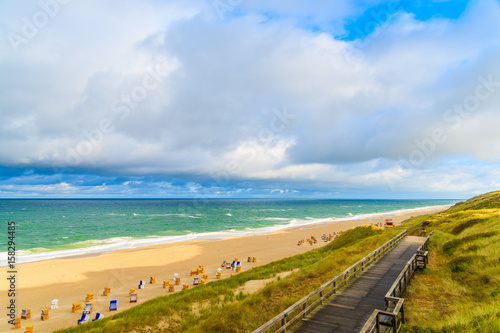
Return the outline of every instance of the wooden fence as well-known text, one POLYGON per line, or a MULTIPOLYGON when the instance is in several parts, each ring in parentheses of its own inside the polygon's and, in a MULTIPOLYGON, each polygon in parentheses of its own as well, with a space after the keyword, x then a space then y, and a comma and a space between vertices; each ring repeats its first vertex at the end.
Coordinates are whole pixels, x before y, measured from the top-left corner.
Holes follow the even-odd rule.
POLYGON ((338 275, 285 310, 257 329, 252 333, 263 333, 269 330, 276 333, 281 332, 285 332, 288 327, 306 316, 309 312, 322 303, 328 297, 336 293, 338 289, 348 284, 348 281, 355 277, 359 272, 363 270, 397 244, 407 235, 407 231, 405 230, 378 248, 338 275))
POLYGON ((360 333, 372 333, 391 332, 396 333, 400 331, 401 326, 404 322, 404 300, 402 296, 407 287, 410 283, 410 279, 412 278, 417 267, 425 268, 428 262, 428 254, 427 250, 429 241, 430 234, 416 252, 407 263, 398 277, 385 296, 386 305, 385 310, 375 310, 360 331, 360 333))

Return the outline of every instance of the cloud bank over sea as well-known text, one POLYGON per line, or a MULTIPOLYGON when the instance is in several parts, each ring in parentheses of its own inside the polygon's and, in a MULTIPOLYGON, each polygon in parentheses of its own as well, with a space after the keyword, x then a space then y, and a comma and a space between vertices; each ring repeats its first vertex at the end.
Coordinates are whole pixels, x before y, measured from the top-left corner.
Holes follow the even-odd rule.
POLYGON ((93 1, 44 0, 0 3, 0 183, 0 197, 261 197, 448 198, 467 197, 499 188, 500 136, 497 128, 500 121, 500 2, 492 0, 455 2, 421 1, 419 5, 408 2, 319 1, 311 4, 295 1, 170 1, 93 1))

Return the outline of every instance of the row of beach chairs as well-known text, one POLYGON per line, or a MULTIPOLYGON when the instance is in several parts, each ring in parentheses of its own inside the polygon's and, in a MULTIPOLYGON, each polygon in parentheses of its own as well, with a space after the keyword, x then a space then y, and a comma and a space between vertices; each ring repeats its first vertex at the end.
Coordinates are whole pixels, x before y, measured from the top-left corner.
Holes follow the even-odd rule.
MULTIPOLYGON (((94 319, 90 320, 93 309, 94 293, 87 293, 85 299, 85 306, 82 310, 81 302, 72 303, 72 312, 74 313, 82 311, 81 317, 77 321, 78 325, 104 318, 104 316, 101 312, 97 312, 94 319)), ((222 274, 223 268, 231 269, 237 273, 241 272, 241 262, 236 258, 231 262, 224 261, 217 269, 216 274, 216 279, 220 279, 222 274)), ((204 265, 199 265, 197 269, 192 269, 190 275, 194 277, 193 286, 204 284, 208 279, 208 274, 204 274, 204 265), (202 275, 201 278, 196 275, 202 275)), ((175 291, 174 285, 181 285, 179 274, 175 273, 173 277, 172 285, 169 280, 163 280, 163 288, 169 290, 170 293, 175 291)), ((31 309, 23 309, 21 317, 15 319, 15 324, 14 328, 21 328, 21 319, 31 319, 31 309)), ((130 288, 129 293, 130 303, 137 302, 138 296, 134 288, 130 288)), ((49 310, 44 308, 41 312, 41 320, 49 320, 49 310)), ((117 311, 117 300, 110 300, 109 311, 117 311)), ((58 299, 53 299, 51 303, 51 309, 58 309, 58 299)), ((104 287, 103 296, 109 296, 111 293, 111 287, 104 287)), ((26 333, 33 333, 33 324, 26 325, 26 333)), ((145 281, 139 280, 138 289, 145 289, 145 281)), ((256 257, 248 257, 248 262, 257 262, 256 257)), ((156 277, 150 277, 150 284, 156 284, 156 277)), ((189 289, 189 284, 183 284, 182 290, 189 289)), ((237 275, 234 272, 231 276, 237 275)))
MULTIPOLYGON (((332 240, 339 236, 342 232, 343 231, 338 231, 340 232, 334 232, 333 234, 329 234, 328 236, 325 234, 322 235, 321 238, 324 242, 327 242, 332 240)), ((316 238, 313 236, 312 236, 306 240, 311 246, 314 244, 315 244, 318 242, 316 238)), ((303 244, 304 244, 304 239, 302 239, 298 241, 297 245, 300 246, 303 244)))

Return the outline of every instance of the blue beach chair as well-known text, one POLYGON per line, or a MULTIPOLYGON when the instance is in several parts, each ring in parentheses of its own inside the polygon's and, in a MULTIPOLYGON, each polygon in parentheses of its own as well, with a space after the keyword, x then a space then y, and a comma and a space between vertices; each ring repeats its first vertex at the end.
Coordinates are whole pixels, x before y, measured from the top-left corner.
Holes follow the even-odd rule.
POLYGON ((95 319, 91 320, 94 321, 104 318, 104 314, 103 316, 102 314, 98 312, 99 313, 96 313, 95 319))
POLYGON ((77 321, 78 326, 79 325, 85 323, 90 319, 90 315, 84 311, 83 310, 81 318, 77 321))
POLYGON ((109 311, 116 311, 117 309, 117 300, 111 300, 110 302, 109 311))
POLYGON ((141 280, 138 286, 138 289, 144 289, 145 285, 145 282, 141 280))

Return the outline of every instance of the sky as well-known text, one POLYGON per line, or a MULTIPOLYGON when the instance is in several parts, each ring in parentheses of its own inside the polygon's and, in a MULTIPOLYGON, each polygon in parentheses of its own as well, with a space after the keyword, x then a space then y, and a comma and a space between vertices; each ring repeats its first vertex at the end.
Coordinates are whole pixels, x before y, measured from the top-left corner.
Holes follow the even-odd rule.
POLYGON ((500 0, 457 1, 435 0, 404 1, 190 0, 96 1, 46 0, 34 1, 0 0, 0 198, 296 198, 463 199, 500 188, 500 0))

